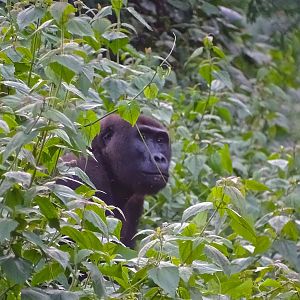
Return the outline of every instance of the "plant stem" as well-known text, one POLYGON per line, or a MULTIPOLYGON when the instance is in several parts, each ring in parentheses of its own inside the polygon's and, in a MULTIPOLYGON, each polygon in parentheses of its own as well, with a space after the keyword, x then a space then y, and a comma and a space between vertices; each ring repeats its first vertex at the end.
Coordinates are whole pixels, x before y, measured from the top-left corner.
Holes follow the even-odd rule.
MULTIPOLYGON (((31 48, 32 58, 30 66, 30 68, 28 76, 27 85, 30 86, 31 79, 33 68, 35 61, 37 49, 37 41, 38 35, 37 31, 34 35, 34 36, 31 48)), ((38 20, 37 27, 38 28, 40 23, 38 20)))

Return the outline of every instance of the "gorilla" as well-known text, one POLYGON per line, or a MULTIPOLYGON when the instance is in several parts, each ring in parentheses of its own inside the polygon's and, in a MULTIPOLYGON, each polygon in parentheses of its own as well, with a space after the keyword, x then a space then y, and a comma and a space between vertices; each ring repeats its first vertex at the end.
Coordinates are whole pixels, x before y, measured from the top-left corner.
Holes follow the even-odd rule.
MULTIPOLYGON (((144 199, 145 195, 153 195, 166 186, 169 175, 169 167, 171 154, 171 150, 168 132, 159 122, 151 118, 141 115, 137 122, 137 126, 132 127, 131 124, 125 121, 118 114, 113 114, 104 118, 100 123, 101 132, 92 140, 91 150, 94 156, 86 158, 82 157, 77 158, 72 154, 68 154, 62 157, 63 162, 75 161, 77 166, 86 172, 90 179, 98 190, 106 192, 97 192, 96 196, 103 200, 108 204, 118 207, 124 212, 125 220, 117 210, 114 215, 123 221, 121 236, 121 241, 127 246, 133 248, 134 244, 133 237, 137 230, 138 222, 143 210, 144 199)), ((59 184, 63 184, 75 189, 80 185, 73 181, 65 181, 59 180, 59 184)))

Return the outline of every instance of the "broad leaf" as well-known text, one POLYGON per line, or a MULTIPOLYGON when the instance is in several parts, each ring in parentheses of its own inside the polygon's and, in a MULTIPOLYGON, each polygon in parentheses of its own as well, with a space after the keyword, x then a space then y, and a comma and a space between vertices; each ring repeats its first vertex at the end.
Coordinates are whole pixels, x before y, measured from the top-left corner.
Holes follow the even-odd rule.
POLYGON ((151 83, 151 84, 147 86, 144 90, 144 94, 146 98, 151 99, 155 99, 157 97, 159 89, 158 91, 158 89, 157 85, 155 83, 151 83))
POLYGON ((0 218, 0 243, 5 241, 6 239, 9 240, 11 232, 15 230, 19 224, 17 221, 10 219, 4 218, 0 218))
POLYGON ((5 161, 12 153, 13 152, 20 149, 23 145, 28 143, 30 142, 37 136, 38 132, 39 131, 31 131, 31 132, 27 134, 27 133, 20 131, 22 132, 19 132, 14 135, 6 146, 3 153, 3 161, 5 161))
POLYGON ((75 35, 80 36, 93 36, 94 34, 94 33, 91 26, 87 20, 79 17, 75 17, 68 21, 68 22, 66 25, 69 32, 75 35))
POLYGON ((84 262, 83 261, 83 265, 87 268, 91 275, 94 290, 97 296, 101 299, 106 296, 105 285, 104 279, 103 276, 96 265, 92 263, 84 262))
POLYGON ((30 276, 32 272, 32 264, 29 262, 21 258, 14 257, 10 257, 1 263, 1 267, 8 280, 16 284, 23 284, 30 276))
POLYGON ((214 247, 209 245, 205 245, 204 250, 205 253, 207 257, 209 257, 215 263, 222 268, 223 272, 227 275, 230 275, 230 263, 229 261, 224 254, 214 247))
POLYGON ((179 272, 178 267, 174 266, 173 267, 170 263, 170 266, 160 266, 152 269, 148 271, 148 274, 149 278, 153 280, 155 284, 156 284, 161 287, 164 291, 172 297, 174 298, 179 282, 179 272))
POLYGON ((70 14, 72 14, 76 12, 76 10, 73 5, 69 4, 65 2, 56 2, 52 4, 50 8, 50 12, 55 21, 60 24, 65 23, 68 19, 70 14))
POLYGON ((133 101, 120 101, 117 106, 119 115, 126 121, 130 123, 133 127, 137 121, 140 114, 140 107, 136 101, 132 100, 133 101))
POLYGON ((45 12, 45 9, 44 9, 40 7, 30 6, 20 12, 17 17, 17 23, 19 27, 21 30, 25 28, 28 25, 34 22, 39 19, 41 19, 45 12))
POLYGON ((192 217, 201 212, 206 211, 213 208, 213 204, 210 202, 201 202, 203 203, 199 203, 188 208, 183 212, 182 219, 182 223, 189 219, 191 217, 192 217))

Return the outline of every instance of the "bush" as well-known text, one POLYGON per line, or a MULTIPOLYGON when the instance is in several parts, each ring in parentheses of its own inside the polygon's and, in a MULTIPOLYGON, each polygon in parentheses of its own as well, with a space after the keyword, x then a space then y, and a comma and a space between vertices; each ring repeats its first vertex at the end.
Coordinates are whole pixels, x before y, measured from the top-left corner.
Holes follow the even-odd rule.
MULTIPOLYGON (((148 47, 143 54, 134 48, 137 25, 151 31, 151 27, 142 14, 120 0, 112 0, 111 5, 90 9, 83 5, 77 11, 70 3, 46 1, 7 1, 0 9, 0 95, 1 99, 0 140, 1 149, 0 218, 0 299, 164 299, 213 299, 217 297, 237 299, 298 299, 300 293, 299 212, 299 148, 290 132, 293 116, 285 103, 291 103, 299 85, 296 63, 299 53, 278 47, 275 36, 267 46, 262 44, 244 18, 246 11, 240 8, 217 6, 204 1, 191 10, 194 38, 190 43, 178 32, 169 40, 159 35, 156 45, 158 53, 148 47), (137 250, 127 249, 120 241, 121 222, 105 212, 115 209, 94 196, 93 186, 84 172, 72 166, 66 169, 58 158, 67 151, 87 156, 90 143, 99 130, 99 120, 115 111, 133 125, 141 112, 152 115, 169 126, 173 142, 172 176, 166 189, 156 197, 149 197, 146 201, 137 250), (77 175, 84 184, 75 191, 56 183, 57 179, 77 175), (204 30, 222 29, 222 34, 213 38, 204 30), (195 34, 199 21, 204 23, 200 40, 195 34), (170 63, 177 59, 179 65, 172 71, 170 63), (240 26, 229 16, 239 16, 240 26)), ((296 46, 299 42, 299 30, 294 30, 288 37, 296 46)), ((176 25, 171 18, 171 27, 176 25)), ((291 112, 297 114, 297 107, 291 112)))

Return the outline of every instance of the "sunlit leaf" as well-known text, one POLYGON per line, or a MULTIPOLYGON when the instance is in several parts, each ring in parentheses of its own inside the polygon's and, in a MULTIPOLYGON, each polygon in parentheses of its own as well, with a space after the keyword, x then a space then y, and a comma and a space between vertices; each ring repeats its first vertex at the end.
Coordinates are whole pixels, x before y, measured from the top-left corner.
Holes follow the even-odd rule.
POLYGON ((53 280, 54 279, 61 273, 64 271, 60 264, 56 262, 47 264, 41 269, 33 275, 32 281, 32 285, 38 285, 38 284, 53 280))
POLYGON ((182 222, 184 222, 190 218, 201 212, 206 211, 213 208, 213 204, 210 202, 202 202, 197 204, 196 204, 186 209, 183 213, 182 218, 182 222))
POLYGON ((128 7, 126 8, 128 12, 129 12, 142 24, 149 30, 152 31, 152 28, 151 27, 145 20, 133 7, 128 7))
POLYGON ((140 114, 140 107, 136 101, 120 101, 118 104, 118 112, 121 117, 125 120, 129 122, 132 126, 136 123, 140 114))
POLYGON ((79 17, 75 17, 71 19, 70 19, 66 25, 69 32, 75 35, 82 36, 93 36, 93 31, 91 26, 87 20, 79 17))
POLYGON ((76 12, 76 10, 73 5, 69 4, 66 2, 56 2, 52 4, 50 8, 50 12, 52 16, 58 24, 65 23, 68 19, 70 14, 72 14, 76 12))
POLYGON ((30 24, 41 18, 44 15, 45 11, 46 10, 40 7, 30 6, 20 12, 17 17, 17 23, 18 25, 21 30, 30 24))
POLYGON ((230 273, 230 263, 226 256, 217 249, 214 247, 209 245, 205 245, 204 250, 205 254, 215 263, 222 268, 223 272, 227 275, 231 274, 230 273))
POLYGON ((151 83, 151 84, 147 86, 144 90, 144 94, 146 98, 151 99, 153 99, 157 97, 159 89, 158 91, 158 89, 157 85, 155 83, 151 83))

